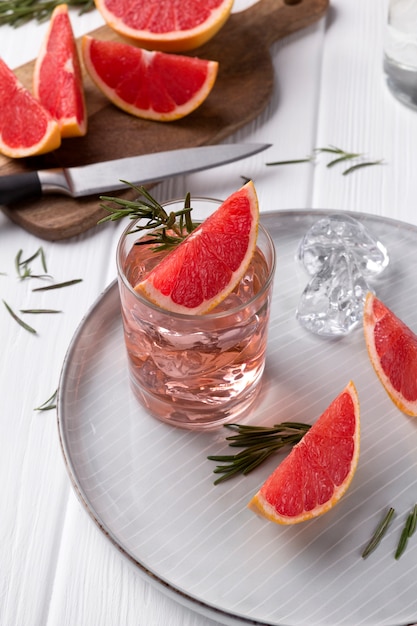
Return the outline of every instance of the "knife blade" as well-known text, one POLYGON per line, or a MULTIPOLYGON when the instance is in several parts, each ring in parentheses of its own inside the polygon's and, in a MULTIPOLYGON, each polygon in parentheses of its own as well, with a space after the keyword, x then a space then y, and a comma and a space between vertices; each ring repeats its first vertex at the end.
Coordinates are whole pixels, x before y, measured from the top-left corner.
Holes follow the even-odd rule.
POLYGON ((180 149, 129 157, 81 166, 49 169, 0 176, 0 205, 7 206, 26 199, 35 199, 50 193, 63 194, 74 198, 120 190, 126 187, 125 181, 134 184, 143 184, 160 181, 170 177, 199 171, 227 164, 251 156, 268 148, 271 144, 222 144, 180 149))

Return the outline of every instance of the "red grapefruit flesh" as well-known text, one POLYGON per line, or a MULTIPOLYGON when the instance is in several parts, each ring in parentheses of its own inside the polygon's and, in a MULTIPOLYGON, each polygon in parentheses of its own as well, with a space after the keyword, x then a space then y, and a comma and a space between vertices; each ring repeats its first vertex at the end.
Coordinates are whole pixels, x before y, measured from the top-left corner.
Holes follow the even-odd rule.
POLYGON ((417 335, 372 293, 368 293, 364 309, 363 321, 366 344, 370 360, 378 377, 391 399, 400 410, 411 416, 417 416, 417 335))
POLYGON ((207 97, 214 85, 217 75, 218 66, 217 62, 182 56, 144 50, 128 44, 111 41, 102 41, 85 35, 82 44, 82 50, 85 67, 98 88, 108 97, 110 101, 121 109, 138 117, 160 121, 171 121, 184 117, 200 106, 207 97))
POLYGON ((360 439, 360 416, 358 396, 354 385, 351 381, 344 390, 331 404, 265 482, 247 506, 256 513, 275 523, 286 525, 294 524, 314 518, 330 510, 340 499, 349 487, 358 463, 360 439))
POLYGON ((0 153, 13 158, 20 158, 49 152, 59 147, 61 140, 58 124, 45 109, 18 80, 10 68, 0 58, 0 153))
POLYGON ((220 29, 229 17, 234 0, 96 0, 96 6, 109 26, 121 35, 134 40, 139 45, 145 48, 169 52, 180 52, 197 48, 213 37, 220 29))
POLYGON ((215 212, 211 215, 180 244, 161 261, 135 289, 148 299, 162 308, 173 312, 191 314, 203 314, 209 312, 231 292, 243 276, 253 256, 256 246, 259 217, 259 208, 254 184, 250 182, 227 198, 215 212))
POLYGON ((67 4, 57 5, 52 14, 48 30, 43 41, 41 49, 35 64, 33 80, 33 92, 35 96, 58 122, 62 137, 84 136, 87 131, 87 116, 80 62, 68 13, 67 4))

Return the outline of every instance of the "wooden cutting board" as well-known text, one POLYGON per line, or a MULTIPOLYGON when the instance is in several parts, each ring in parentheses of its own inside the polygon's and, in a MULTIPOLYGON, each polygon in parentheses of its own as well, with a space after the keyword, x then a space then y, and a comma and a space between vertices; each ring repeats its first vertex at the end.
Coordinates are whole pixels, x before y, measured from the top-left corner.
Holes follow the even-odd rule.
MULTIPOLYGON (((272 43, 315 22, 326 13, 329 0, 261 0, 242 12, 232 14, 222 29, 213 39, 197 50, 192 51, 192 55, 219 61, 218 79, 207 100, 193 114, 174 122, 155 122, 136 118, 117 109, 101 94, 85 74, 84 81, 88 115, 88 132, 84 138, 64 139, 60 148, 52 153, 36 157, 12 160, 0 155, 0 175, 56 167, 66 167, 171 149, 218 143, 260 114, 269 101, 273 88, 274 72, 269 49, 272 43)), ((79 234, 94 226, 103 215, 97 195, 75 200, 61 195, 46 195, 39 200, 2 208, 9 218, 27 230, 46 240, 59 240, 79 234)), ((16 74, 23 84, 31 90, 34 61, 17 68, 16 74)), ((118 39, 117 35, 106 26, 93 31, 92 36, 103 39, 118 39)), ((116 195, 129 197, 130 191, 122 191, 116 195)))

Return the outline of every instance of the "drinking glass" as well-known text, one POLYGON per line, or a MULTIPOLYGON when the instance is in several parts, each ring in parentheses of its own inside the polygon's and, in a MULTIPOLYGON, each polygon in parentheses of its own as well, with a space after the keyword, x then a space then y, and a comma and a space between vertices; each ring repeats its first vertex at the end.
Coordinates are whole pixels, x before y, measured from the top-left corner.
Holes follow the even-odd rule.
MULTIPOLYGON (((140 403, 154 416, 167 423, 189 429, 210 429, 235 420, 248 411, 259 391, 264 365, 275 265, 275 246, 266 230, 259 226, 256 252, 244 277, 235 290, 210 312, 203 315, 174 313, 160 308, 132 288, 166 252, 155 253, 146 245, 133 245, 149 231, 133 232, 136 222, 129 224, 121 236, 117 250, 117 267, 122 316, 129 371, 132 388, 140 403)), ((222 203, 218 200, 198 198, 192 200, 193 221, 202 221, 222 203)), ((184 207, 184 199, 163 204, 168 211, 177 211, 184 207)))
POLYGON ((388 18, 385 31, 384 52, 384 70, 388 87, 396 98, 413 109, 417 109, 417 0, 389 0, 388 7, 388 18))

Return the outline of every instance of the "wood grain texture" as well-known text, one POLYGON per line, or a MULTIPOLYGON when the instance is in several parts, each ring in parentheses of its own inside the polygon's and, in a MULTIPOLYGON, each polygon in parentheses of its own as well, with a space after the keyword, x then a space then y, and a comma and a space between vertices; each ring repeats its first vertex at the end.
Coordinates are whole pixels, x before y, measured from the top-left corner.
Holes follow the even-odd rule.
MULTIPOLYGON (((12 160, 0 156, 0 174, 10 173, 55 167, 67 167, 171 149, 218 143, 255 118, 263 111, 271 96, 274 80, 274 74, 269 48, 272 43, 311 24, 325 14, 329 0, 262 0, 244 11, 232 14, 224 27, 210 42, 192 52, 193 56, 219 61, 219 74, 213 90, 201 107, 188 116, 175 122, 165 123, 139 119, 125 113, 114 107, 94 86, 88 76, 83 74, 88 113, 88 133, 84 138, 65 139, 59 149, 49 154, 22 160, 12 160)), ((36 201, 16 204, 12 207, 2 207, 9 218, 24 228, 42 238, 53 241, 67 238, 85 231, 94 226, 103 214, 97 195, 76 200, 58 195, 48 195, 36 201)), ((17 69, 15 73, 25 86, 31 88, 34 60, 17 69)), ((106 26, 93 31, 92 36, 103 39, 118 39, 117 35, 106 26)), ((131 191, 123 191, 117 195, 129 197, 131 191)))

